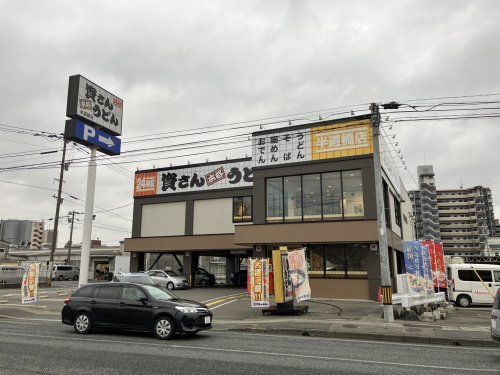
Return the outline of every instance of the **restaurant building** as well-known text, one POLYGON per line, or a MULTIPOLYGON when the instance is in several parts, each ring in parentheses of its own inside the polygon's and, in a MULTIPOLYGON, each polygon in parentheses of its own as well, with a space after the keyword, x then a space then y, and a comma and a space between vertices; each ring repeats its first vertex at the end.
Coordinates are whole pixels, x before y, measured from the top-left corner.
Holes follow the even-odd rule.
MULTIPOLYGON (((125 251, 131 252, 131 271, 144 270, 145 254, 173 254, 182 259, 183 273, 194 275, 200 255, 225 256, 227 273, 236 271, 241 257, 271 257, 271 251, 285 245, 290 249, 305 247, 309 265, 309 273, 312 296, 318 298, 375 299, 380 285, 380 273, 373 159, 372 129, 368 115, 262 131, 252 133, 252 158, 247 158, 135 172, 133 225, 132 238, 125 239, 125 251)), ((411 220, 412 206, 399 176, 387 143, 381 140, 381 160, 383 171, 384 196, 391 275, 403 272, 402 240, 414 238, 411 220)))

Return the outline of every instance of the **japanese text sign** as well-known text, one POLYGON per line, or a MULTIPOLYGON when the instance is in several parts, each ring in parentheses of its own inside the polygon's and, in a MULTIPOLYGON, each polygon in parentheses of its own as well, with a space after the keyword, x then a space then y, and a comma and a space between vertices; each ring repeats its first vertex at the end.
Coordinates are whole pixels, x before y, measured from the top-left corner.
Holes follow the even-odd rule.
POLYGON ((66 115, 71 118, 78 118, 99 128, 104 128, 114 135, 121 135, 122 131, 123 105, 123 101, 119 98, 90 81, 80 75, 76 75, 69 78, 69 83, 66 115))
POLYGON ((38 300, 38 291, 39 269, 39 263, 31 263, 27 269, 23 278, 21 289, 21 294, 22 304, 32 303, 36 303, 38 300))
POLYGON ((429 249, 429 253, 433 280, 434 284, 434 288, 439 289, 447 289, 446 275, 442 244, 440 243, 435 243, 432 241, 422 241, 422 244, 429 249))
POLYGON ((299 127, 292 130, 284 129, 279 129, 274 132, 256 132, 252 138, 252 151, 254 166, 266 166, 336 158, 363 155, 373 153, 372 132, 371 124, 369 119, 358 120, 348 119, 343 121, 321 126, 299 127))
POLYGON ((219 189, 252 186, 253 182, 253 176, 251 160, 245 160, 204 164, 195 166, 185 166, 177 168, 170 168, 163 170, 148 172, 139 172, 135 174, 134 197, 149 196, 219 189))
POLYGON ((249 258, 250 291, 251 303, 251 307, 269 307, 269 260, 266 258, 249 258))
POLYGON ((288 258, 289 272, 292 283, 293 289, 294 294, 297 301, 298 302, 311 299, 311 290, 309 284, 308 276, 307 263, 305 256, 305 249, 298 249, 287 253, 288 258))

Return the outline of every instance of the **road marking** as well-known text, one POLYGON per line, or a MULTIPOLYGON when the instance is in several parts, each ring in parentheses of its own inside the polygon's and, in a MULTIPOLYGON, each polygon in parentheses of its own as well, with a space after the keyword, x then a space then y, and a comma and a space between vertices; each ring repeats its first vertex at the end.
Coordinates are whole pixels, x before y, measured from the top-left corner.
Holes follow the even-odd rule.
POLYGON ((4 315, 0 315, 0 318, 10 319, 26 321, 35 321, 54 322, 61 322, 61 320, 59 319, 50 319, 32 318, 25 318, 8 316, 4 315))
MULTIPOLYGON (((496 353, 498 352, 498 348, 492 347, 484 348, 476 347, 443 345, 435 344, 425 344, 406 342, 400 342, 376 340, 365 340, 359 339, 337 338, 315 337, 307 336, 301 336, 300 338, 304 340, 329 341, 354 343, 373 344, 391 346, 411 346, 412 348, 419 347, 428 347, 430 346, 454 351, 458 350, 477 351, 492 351, 496 353)), ((209 334, 223 335, 246 336, 276 337, 293 340, 298 336, 296 335, 287 335, 279 334, 243 332, 212 329, 209 334)), ((216 319, 215 323, 217 323, 216 319)))
MULTIPOLYGON (((284 357, 323 360, 331 361, 380 365, 386 365, 407 367, 420 368, 467 371, 474 372, 485 372, 498 373, 498 369, 483 369, 432 365, 403 363, 399 362, 381 361, 362 359, 352 359, 346 358, 288 353, 274 352, 270 352, 236 349, 219 348, 196 346, 181 345, 175 344, 157 344, 145 342, 140 342, 141 345, 166 348, 181 349, 200 350, 210 352, 223 352, 231 353, 261 355, 271 357, 273 356, 284 357)), ((109 343, 127 345, 137 345, 136 341, 111 340, 97 339, 87 339, 63 336, 35 335, 6 332, 0 331, 0 335, 37 338, 56 339, 59 343, 61 339, 84 342, 90 342, 109 343)))
POLYGON ((23 307, 30 308, 28 307, 33 306, 33 308, 40 308, 44 309, 48 306, 39 305, 35 307, 35 305, 33 304, 30 305, 26 304, 22 304, 8 303, 6 304, 2 304, 2 308, 4 306, 10 306, 23 307))
POLYGON ((211 310, 214 310, 218 308, 228 304, 236 301, 240 299, 234 299, 216 306, 212 307, 211 310))
POLYGON ((224 299, 230 297, 244 295, 247 293, 242 292, 240 293, 238 293, 226 295, 213 298, 203 301, 200 303, 205 303, 221 299, 224 299))

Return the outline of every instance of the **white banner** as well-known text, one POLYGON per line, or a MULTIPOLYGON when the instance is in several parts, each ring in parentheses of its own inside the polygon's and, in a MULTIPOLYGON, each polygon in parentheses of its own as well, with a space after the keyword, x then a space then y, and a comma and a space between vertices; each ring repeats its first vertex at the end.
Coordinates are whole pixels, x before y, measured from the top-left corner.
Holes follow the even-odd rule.
POLYGON ((249 263, 248 271, 250 274, 250 285, 251 307, 269 307, 270 304, 269 299, 269 260, 266 258, 250 258, 249 263))
POLYGON ((22 304, 33 303, 37 303, 38 299, 38 290, 39 268, 39 263, 31 263, 24 274, 21 289, 22 304))
POLYGON ((309 284, 308 278, 307 263, 305 256, 305 248, 288 252, 288 257, 289 273, 291 278, 295 297, 298 303, 305 300, 310 300, 311 296, 311 290, 309 284))

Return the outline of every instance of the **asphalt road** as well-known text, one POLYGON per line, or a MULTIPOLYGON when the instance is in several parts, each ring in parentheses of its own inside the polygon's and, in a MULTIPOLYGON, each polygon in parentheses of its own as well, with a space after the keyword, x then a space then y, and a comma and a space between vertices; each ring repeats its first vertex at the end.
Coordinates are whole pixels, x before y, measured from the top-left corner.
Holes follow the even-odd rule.
POLYGON ((265 335, 209 331, 204 332, 193 338, 179 336, 173 341, 160 341, 147 334, 125 333, 114 331, 101 331, 85 336, 74 334, 72 327, 51 321, 0 318, 0 371, 1 375, 20 374, 181 374, 271 374, 275 375, 296 373, 303 374, 479 374, 500 373, 500 349, 447 347, 411 344, 265 335))

